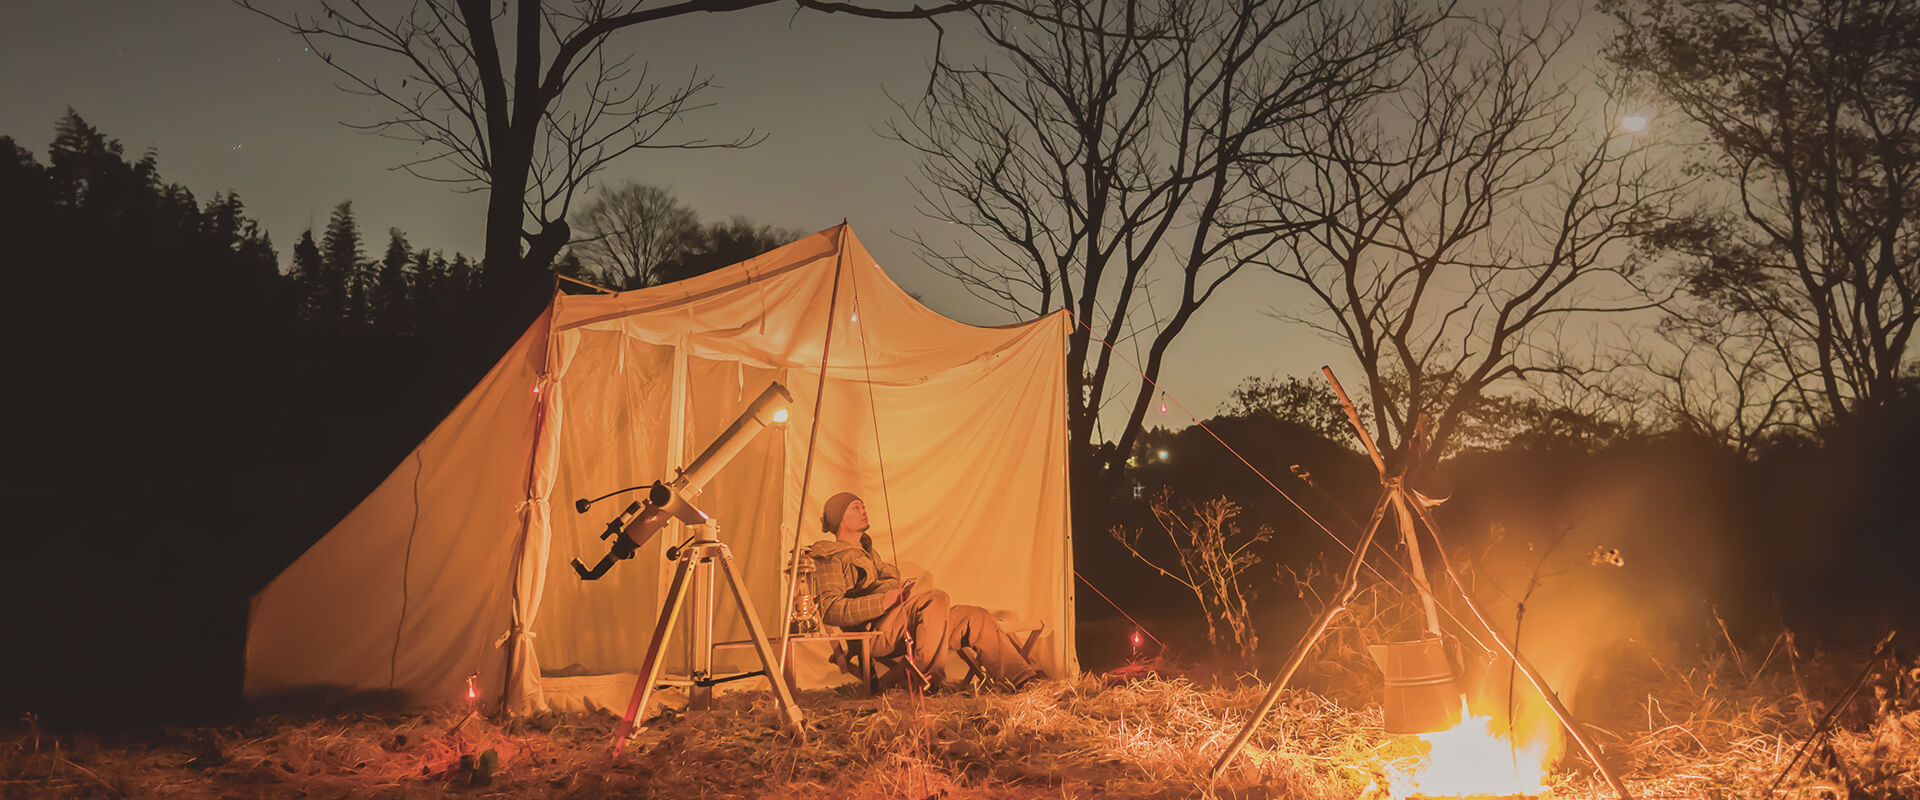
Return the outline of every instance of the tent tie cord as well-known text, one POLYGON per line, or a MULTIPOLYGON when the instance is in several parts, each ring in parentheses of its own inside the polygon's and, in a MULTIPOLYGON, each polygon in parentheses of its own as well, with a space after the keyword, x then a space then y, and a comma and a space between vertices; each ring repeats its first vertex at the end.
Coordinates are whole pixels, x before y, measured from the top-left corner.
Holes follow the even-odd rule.
MULTIPOLYGON (((1069 308, 1068 313, 1075 322, 1087 330, 1089 336, 1103 345, 1111 353, 1119 358, 1137 373, 1140 378, 1162 394, 1163 403, 1170 402, 1265 483, 1294 507, 1307 519, 1331 538, 1349 554, 1353 554, 1353 547, 1349 545, 1263 472, 1227 443, 1204 422, 1200 420, 1177 399, 1146 374, 1139 366, 1129 359, 1069 308)), ((1375 575, 1384 579, 1376 570, 1375 575)))
POLYGON ((1145 625, 1134 618, 1076 569, 1074 573, 1075 577, 1092 589, 1104 600, 1111 605, 1139 630, 1144 633, 1164 650, 1166 646, 1165 642, 1152 633, 1145 625))
MULTIPOLYGON (((1099 343, 1135 371, 1144 382, 1161 392, 1163 404, 1170 402, 1272 489, 1351 555, 1355 550, 1290 495, 1222 438, 1154 380, 1070 309, 1064 309, 1079 327, 1086 329, 1090 338, 1099 343)), ((1372 564, 1363 561, 1365 568, 1397 596, 1406 596, 1406 592, 1385 577, 1372 564)), ((1381 555, 1403 575, 1411 578, 1411 570, 1382 548, 1381 555)), ((1470 631, 1469 627, 1450 610, 1442 606, 1440 610, 1463 631, 1470 631)), ((1490 648, 1469 633, 1468 637, 1484 651, 1491 652, 1490 648)), ((1430 505, 1438 505, 1422 495, 1421 500, 1430 505)))
POLYGON ((858 327, 853 333, 860 343, 865 377, 864 381, 869 399, 869 413, 874 433, 874 450, 881 482, 882 501, 886 509, 888 546, 897 570, 899 562, 896 529, 891 514, 891 503, 878 421, 877 401, 873 391, 870 359, 864 333, 864 326, 859 324, 859 299, 858 278, 851 282, 853 309, 851 323, 858 327))

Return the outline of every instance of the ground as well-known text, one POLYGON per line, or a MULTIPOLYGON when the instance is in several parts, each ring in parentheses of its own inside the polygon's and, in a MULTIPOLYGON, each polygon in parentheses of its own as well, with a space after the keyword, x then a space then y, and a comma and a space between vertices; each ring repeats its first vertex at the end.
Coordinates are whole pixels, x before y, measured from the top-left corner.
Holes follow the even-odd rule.
MULTIPOLYGON (((1219 782, 1208 781, 1209 768, 1257 706, 1265 690, 1253 680, 1222 689, 1137 670, 1045 683, 1019 694, 957 692, 918 697, 899 690, 871 698, 844 692, 803 692, 806 741, 777 729, 771 697, 761 691, 724 697, 716 710, 656 717, 617 760, 608 751, 616 719, 603 713, 494 718, 455 707, 405 715, 348 714, 318 717, 263 717, 235 726, 107 734, 52 734, 29 718, 0 742, 0 797, 267 798, 394 798, 436 796, 539 798, 657 797, 906 798, 1240 797, 1357 800, 1384 797, 1383 776, 1420 758, 1417 744, 1382 733, 1378 706, 1304 691, 1288 692, 1219 782)), ((1591 728, 1636 797, 1761 797, 1865 665, 1863 660, 1759 666, 1724 657, 1686 668, 1647 669, 1643 718, 1591 728)), ((1837 725, 1780 784, 1790 797, 1920 797, 1920 712, 1913 707, 1920 666, 1888 663, 1870 673, 1837 725)), ((1614 796, 1577 754, 1562 760, 1550 774, 1548 796, 1569 798, 1614 796)))

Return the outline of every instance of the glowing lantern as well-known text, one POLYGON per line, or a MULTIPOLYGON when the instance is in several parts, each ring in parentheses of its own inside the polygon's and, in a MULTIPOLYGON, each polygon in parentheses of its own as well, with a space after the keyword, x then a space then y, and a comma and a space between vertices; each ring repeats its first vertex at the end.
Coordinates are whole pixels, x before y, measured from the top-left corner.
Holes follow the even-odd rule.
POLYGON ((477 681, 478 676, 475 672, 467 677, 467 690, 466 699, 468 705, 471 711, 476 705, 478 696, 477 681))

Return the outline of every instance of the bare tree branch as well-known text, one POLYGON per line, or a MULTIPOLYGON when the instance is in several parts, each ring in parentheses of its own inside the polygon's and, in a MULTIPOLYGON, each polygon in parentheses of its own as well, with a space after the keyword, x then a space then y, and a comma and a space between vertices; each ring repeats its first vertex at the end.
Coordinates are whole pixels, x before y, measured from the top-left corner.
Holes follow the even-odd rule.
POLYGON ((1384 91, 1378 72, 1421 38, 1441 15, 1417 13, 1404 3, 1365 7, 1332 0, 1219 0, 1182 4, 1103 0, 1089 3, 1040 3, 1026 16, 979 8, 971 14, 993 49, 979 64, 940 64, 928 98, 903 110, 891 133, 922 153, 918 186, 925 215, 950 224, 951 236, 915 238, 924 258, 979 297, 1023 316, 1069 309, 1078 321, 1069 341, 1069 371, 1078 381, 1070 421, 1080 474, 1116 479, 1147 409, 1170 346, 1206 303, 1305 222, 1253 219, 1245 208, 1259 199, 1249 178, 1268 162, 1302 157, 1286 133, 1287 126, 1347 97, 1384 91), (1114 448, 1096 448, 1100 410, 1117 399, 1129 413, 1114 448), (1137 335, 1146 343, 1139 381, 1106 345, 1137 335), (1033 15, 1062 21, 1046 27, 1026 24, 1033 15), (1169 302, 1164 313, 1152 313, 1154 296, 1169 302))

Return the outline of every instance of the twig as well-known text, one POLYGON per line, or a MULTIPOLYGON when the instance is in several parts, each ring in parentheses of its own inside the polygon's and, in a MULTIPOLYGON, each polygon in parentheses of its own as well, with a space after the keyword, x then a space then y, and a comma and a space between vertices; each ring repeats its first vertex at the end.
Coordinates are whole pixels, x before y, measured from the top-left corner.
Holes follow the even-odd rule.
POLYGON ((1782 782, 1798 771, 1798 766, 1802 758, 1817 740, 1822 738, 1839 714, 1852 700, 1863 687, 1873 668, 1884 654, 1887 647, 1898 631, 1890 630, 1876 646, 1860 673, 1849 688, 1835 704, 1830 708, 1809 737, 1768 788, 1767 795, 1772 795, 1782 782))
POLYGON ((92 778, 109 791, 118 796, 125 796, 125 793, 115 787, 96 774, 68 758, 62 757, 58 760, 92 778))
POLYGON ((1711 607, 1711 612, 1723 635, 1735 662, 1736 667, 1744 680, 1752 680, 1752 676, 1748 675, 1744 665, 1744 661, 1739 648, 1733 641, 1726 624, 1718 611, 1717 605, 1711 607))
MULTIPOLYGON (((1523 624, 1528 602, 1541 584, 1541 571, 1553 553, 1571 531, 1571 526, 1566 526, 1548 543, 1536 564, 1526 590, 1516 603, 1515 624, 1512 643, 1515 650, 1520 649, 1523 624)), ((1507 683, 1507 720, 1510 751, 1517 767, 1518 761, 1518 749, 1515 726, 1515 690, 1517 665, 1510 660, 1507 683)), ((1465 587, 1460 587, 1464 594, 1465 587)))

